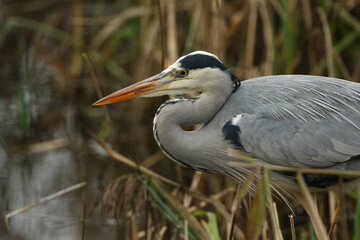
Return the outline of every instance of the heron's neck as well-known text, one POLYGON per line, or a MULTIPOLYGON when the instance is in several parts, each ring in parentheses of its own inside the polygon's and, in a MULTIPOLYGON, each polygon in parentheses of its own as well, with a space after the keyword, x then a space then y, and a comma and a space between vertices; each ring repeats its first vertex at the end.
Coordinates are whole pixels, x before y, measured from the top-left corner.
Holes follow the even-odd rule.
POLYGON ((181 128, 181 124, 191 124, 206 123, 214 117, 226 101, 229 95, 224 95, 213 93, 204 93, 196 98, 178 98, 170 99, 161 106, 159 108, 154 119, 153 129, 155 138, 157 141, 160 148, 172 159, 180 162, 184 165, 203 168, 201 165, 201 159, 206 157, 200 154, 203 154, 206 146, 200 146, 205 143, 209 143, 209 139, 211 133, 203 130, 203 127, 193 131, 186 131, 181 128), (193 162, 195 158, 198 161, 199 163, 193 162), (197 149, 201 149, 203 151, 197 151, 197 149))

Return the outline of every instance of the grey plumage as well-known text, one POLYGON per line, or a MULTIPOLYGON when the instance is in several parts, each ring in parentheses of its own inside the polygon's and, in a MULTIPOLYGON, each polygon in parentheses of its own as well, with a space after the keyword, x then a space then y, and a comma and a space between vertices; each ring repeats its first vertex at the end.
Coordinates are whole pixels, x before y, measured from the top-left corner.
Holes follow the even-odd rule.
MULTIPOLYGON (((322 167, 342 169, 347 169, 346 161, 355 156, 360 154, 360 84, 332 78, 297 75, 288 75, 286 76, 277 76, 265 77, 244 81, 238 93, 229 98, 229 107, 234 102, 240 103, 238 111, 243 114, 241 118, 237 117, 237 124, 242 130, 241 141, 247 151, 269 163, 285 166, 306 167, 322 167), (249 93, 255 94, 250 97, 249 93)), ((223 109, 227 111, 227 103, 223 109)))
MULTIPOLYGON (((257 78, 244 81, 235 93, 230 93, 229 97, 205 99, 201 97, 194 101, 180 100, 170 100, 163 105, 158 116, 154 119, 154 123, 162 127, 153 129, 161 148, 167 151, 170 157, 196 169, 204 168, 211 172, 217 172, 229 161, 234 161, 225 150, 234 147, 232 141, 225 141, 222 129, 226 123, 230 121, 232 125, 237 125, 241 130, 240 141, 246 151, 268 164, 299 167, 315 167, 348 170, 348 160, 352 157, 360 155, 360 84, 332 78, 298 75, 283 75, 257 78), (201 128, 191 132, 187 132, 181 129, 180 123, 187 123, 192 124, 206 122, 201 128), (207 114, 198 109, 204 109, 207 105, 207 114), (184 116, 183 112, 190 113, 184 116)), ((352 162, 352 171, 354 166, 352 162)))
POLYGON ((98 101, 95 105, 105 104, 123 100, 138 96, 157 96, 169 94, 176 95, 197 92, 202 92, 197 98, 173 98, 164 103, 155 114, 153 129, 155 138, 162 150, 172 159, 188 167, 208 172, 224 174, 239 180, 244 180, 249 170, 236 167, 231 163, 241 161, 230 155, 227 149, 235 149, 243 151, 256 157, 260 164, 268 164, 284 166, 350 170, 360 170, 360 119, 360 84, 335 78, 299 75, 287 75, 260 77, 241 82, 226 68, 216 56, 205 52, 198 51, 182 57, 160 74, 112 94, 98 101), (196 131, 185 131, 180 126, 184 124, 203 124, 196 131))

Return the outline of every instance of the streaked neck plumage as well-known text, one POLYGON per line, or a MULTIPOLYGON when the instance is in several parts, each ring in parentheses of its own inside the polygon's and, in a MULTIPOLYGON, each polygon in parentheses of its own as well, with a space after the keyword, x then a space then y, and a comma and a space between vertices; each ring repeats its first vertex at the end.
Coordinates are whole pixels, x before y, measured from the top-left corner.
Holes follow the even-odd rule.
MULTIPOLYGON (((207 162, 211 161, 212 156, 208 155, 206 148, 208 147, 215 146, 215 143, 211 143, 215 129, 207 129, 203 126, 196 130, 192 131, 186 131, 182 129, 181 124, 197 124, 206 123, 212 119, 222 107, 231 94, 231 87, 227 93, 221 92, 213 92, 203 93, 195 98, 174 98, 169 100, 159 107, 154 119, 153 130, 155 138, 160 148, 172 159, 188 167, 204 170, 210 170, 207 162), (202 148, 202 152, 197 150, 202 148)), ((217 167, 213 165, 211 168, 217 167)))

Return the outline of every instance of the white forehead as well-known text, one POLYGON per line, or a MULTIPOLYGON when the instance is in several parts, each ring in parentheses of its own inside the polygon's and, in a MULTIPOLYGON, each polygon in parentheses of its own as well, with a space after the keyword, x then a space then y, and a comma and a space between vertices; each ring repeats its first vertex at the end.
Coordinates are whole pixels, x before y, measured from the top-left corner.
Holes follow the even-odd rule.
POLYGON ((177 60, 178 61, 185 57, 190 55, 194 55, 198 54, 210 56, 215 58, 220 61, 220 59, 215 55, 211 53, 204 51, 196 51, 192 52, 182 57, 177 60))
POLYGON ((219 58, 215 55, 211 53, 204 51, 195 51, 193 52, 192 52, 188 54, 181 57, 172 64, 166 69, 163 71, 167 71, 172 69, 176 69, 180 68, 181 64, 180 63, 181 60, 188 56, 193 55, 199 54, 204 55, 210 56, 215 58, 221 62, 219 58))
POLYGON ((177 69, 180 68, 180 63, 178 61, 177 59, 177 61, 164 70, 164 72, 165 72, 169 71, 173 69, 177 69))

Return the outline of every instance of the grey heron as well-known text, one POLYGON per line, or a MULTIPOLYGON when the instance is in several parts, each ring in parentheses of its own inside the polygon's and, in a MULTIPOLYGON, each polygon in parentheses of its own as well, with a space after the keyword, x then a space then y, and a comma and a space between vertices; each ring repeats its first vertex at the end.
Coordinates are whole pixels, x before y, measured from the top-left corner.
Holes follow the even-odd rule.
MULTIPOLYGON (((235 149, 255 157, 260 164, 266 164, 294 167, 303 167, 342 170, 360 170, 360 84, 335 78, 301 75, 285 75, 260 77, 247 80, 241 82, 215 55, 204 51, 196 51, 182 57, 159 74, 134 84, 107 96, 92 105, 102 105, 139 97, 151 97, 167 95, 176 95, 159 107, 154 118, 153 127, 154 136, 160 148, 169 158, 190 168, 202 171, 226 175, 238 180, 245 180, 247 170, 238 168, 229 163, 241 161, 228 153, 228 149, 235 149), (199 128, 193 131, 182 130, 181 124, 203 124, 199 128), (197 97, 191 98, 178 95, 200 93, 197 97)), ((316 187, 324 187, 334 183, 332 178, 308 175, 305 179, 308 185, 316 187)), ((283 173, 284 179, 295 182, 295 177, 288 173, 283 173)))

